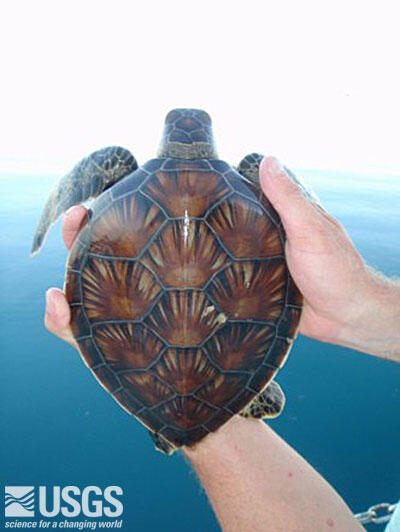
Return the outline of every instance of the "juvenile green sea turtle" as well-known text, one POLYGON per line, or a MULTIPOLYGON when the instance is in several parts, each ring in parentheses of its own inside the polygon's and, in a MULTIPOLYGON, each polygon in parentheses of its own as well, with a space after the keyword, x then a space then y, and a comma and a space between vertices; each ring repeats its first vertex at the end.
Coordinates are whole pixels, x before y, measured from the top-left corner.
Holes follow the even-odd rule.
POLYGON ((81 229, 68 258, 65 287, 72 314, 71 327, 83 359, 99 382, 125 410, 136 417, 149 429, 158 449, 168 454, 183 445, 193 445, 236 414, 257 418, 278 416, 284 405, 284 394, 273 378, 286 359, 297 329, 303 300, 291 278, 284 257, 285 235, 278 215, 259 188, 258 173, 261 154, 247 155, 235 169, 217 157, 209 114, 193 109, 175 109, 167 115, 158 157, 139 167, 131 153, 121 147, 110 147, 97 151, 82 161, 61 180, 47 202, 35 236, 32 252, 38 252, 51 224, 71 206, 96 197, 85 226, 81 229))

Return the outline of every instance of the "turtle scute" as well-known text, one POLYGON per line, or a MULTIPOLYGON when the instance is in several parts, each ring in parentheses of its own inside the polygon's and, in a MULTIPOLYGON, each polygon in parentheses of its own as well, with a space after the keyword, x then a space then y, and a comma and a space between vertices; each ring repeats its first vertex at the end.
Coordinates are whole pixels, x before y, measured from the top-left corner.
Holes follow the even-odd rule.
POLYGON ((101 384, 110 392, 120 405, 158 435, 176 446, 193 444, 217 428, 242 409, 270 381, 286 359, 300 316, 301 298, 289 275, 283 254, 284 235, 275 213, 260 201, 260 191, 221 161, 161 159, 153 160, 106 191, 93 206, 93 215, 81 232, 70 254, 66 278, 66 294, 71 305, 72 327, 83 358, 101 384))
POLYGON ((285 264, 283 259, 265 261, 246 261, 234 262, 217 274, 209 285, 208 292, 210 297, 231 319, 255 319, 276 322, 282 313, 285 302, 285 264))
POLYGON ((93 336, 96 343, 103 355, 106 362, 116 371, 120 372, 134 370, 145 370, 151 366, 157 359, 166 345, 155 335, 141 324, 129 322, 127 323, 106 323, 93 328, 93 336))
POLYGON ((153 198, 167 212, 168 216, 175 217, 181 217, 190 212, 191 216, 199 217, 204 215, 211 206, 218 200, 231 192, 231 190, 225 181, 221 179, 219 173, 208 171, 204 171, 199 175, 198 169, 188 169, 186 164, 182 170, 177 169, 174 171, 160 171, 152 175, 143 187, 143 192, 153 198))
POLYGON ((238 259, 245 258, 253 259, 268 258, 276 256, 283 256, 283 244, 281 236, 273 220, 265 216, 260 205, 238 194, 234 194, 216 206, 207 218, 207 222, 221 240, 223 245, 231 256, 238 259))
POLYGON ((244 322, 230 323, 218 330, 206 343, 204 347, 210 358, 217 367, 224 371, 230 372, 255 370, 262 362, 269 347, 275 336, 275 327, 265 324, 266 325, 244 322))
POLYGON ((229 263, 229 257, 220 248, 211 231, 203 221, 187 217, 182 219, 172 221, 165 226, 143 256, 142 263, 155 273, 165 286, 180 288, 200 288, 206 284, 212 274, 218 272, 221 268, 229 263))
POLYGON ((134 320, 141 317, 151 306, 153 301, 161 291, 161 287, 153 275, 138 262, 122 260, 106 260, 90 256, 82 273, 82 286, 87 317, 94 322, 108 320, 134 320))
POLYGON ((89 249, 90 253, 112 257, 121 257, 134 258, 138 256, 153 235, 160 227, 166 218, 160 208, 140 192, 136 192, 122 197, 112 202, 109 208, 104 211, 91 225, 91 243, 89 249))
POLYGON ((159 363, 155 365, 154 370, 155 374, 175 389, 177 393, 182 395, 193 394, 206 383, 210 382, 217 377, 218 372, 214 366, 210 364, 202 349, 198 348, 176 348, 178 349, 169 348, 163 355, 159 363))
POLYGON ((203 291, 195 290, 191 291, 169 290, 163 296, 145 322, 149 327, 166 340, 169 345, 184 347, 188 347, 200 345, 222 325, 226 321, 226 317, 223 313, 219 313, 215 306, 209 301, 203 291))

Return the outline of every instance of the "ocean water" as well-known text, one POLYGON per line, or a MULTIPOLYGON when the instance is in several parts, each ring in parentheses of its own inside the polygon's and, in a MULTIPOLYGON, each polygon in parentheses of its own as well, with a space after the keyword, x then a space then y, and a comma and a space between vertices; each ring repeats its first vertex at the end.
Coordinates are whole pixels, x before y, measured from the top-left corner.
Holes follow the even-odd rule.
MULTIPOLYGON (((121 409, 95 381, 74 350, 47 332, 43 327, 44 293, 49 286, 62 286, 66 253, 61 242, 59 222, 54 228, 43 251, 33 260, 29 258, 31 241, 43 203, 56 178, 52 176, 18 175, 0 175, 2 197, 0 250, 1 326, 0 419, 1 429, 0 452, 0 477, 3 484, 10 486, 98 486, 119 485, 124 491, 124 530, 141 531, 205 532, 219 529, 210 507, 191 468, 179 454, 169 458, 155 452, 145 429, 121 409)), ((307 459, 342 495, 355 513, 377 502, 400 500, 400 365, 346 349, 299 337, 278 379, 287 396, 287 406, 282 416, 271 422, 272 427, 307 459)), ((370 176, 316 170, 299 173, 315 190, 326 208, 342 222, 365 259, 372 265, 388 275, 400 275, 400 176, 370 176)), ((382 530, 375 526, 369 530, 382 530)))

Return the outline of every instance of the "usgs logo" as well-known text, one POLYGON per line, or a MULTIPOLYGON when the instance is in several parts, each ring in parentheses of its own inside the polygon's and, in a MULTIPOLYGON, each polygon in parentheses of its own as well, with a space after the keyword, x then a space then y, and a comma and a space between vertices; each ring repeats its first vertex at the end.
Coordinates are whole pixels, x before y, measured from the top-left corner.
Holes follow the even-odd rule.
MULTIPOLYGON (((108 486, 103 490, 96 486, 88 486, 82 489, 76 486, 53 486, 50 490, 45 486, 39 486, 37 494, 37 510, 41 516, 51 518, 60 515, 67 517, 76 517, 82 514, 87 517, 120 517, 123 512, 123 505, 120 499, 124 491, 118 486, 108 486)), ((5 486, 5 517, 26 517, 35 515, 35 488, 31 486, 5 486)))

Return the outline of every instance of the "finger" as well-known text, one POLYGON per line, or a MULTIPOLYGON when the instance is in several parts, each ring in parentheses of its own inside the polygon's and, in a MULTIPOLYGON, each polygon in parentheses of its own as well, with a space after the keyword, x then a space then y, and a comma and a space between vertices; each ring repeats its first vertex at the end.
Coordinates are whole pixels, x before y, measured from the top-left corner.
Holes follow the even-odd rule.
POLYGON ((283 168, 286 173, 288 174, 291 179, 301 190, 303 194, 307 199, 315 204, 316 204, 320 205, 321 203, 319 199, 313 190, 300 178, 293 173, 290 169, 285 166, 283 168))
POLYGON ((288 172, 275 157, 265 157, 262 161, 260 167, 260 183, 263 190, 282 218, 291 217, 297 213, 299 208, 302 211, 310 209, 309 200, 303 190, 298 180, 294 180, 288 172))
POLYGON ((302 232, 301 228, 309 227, 311 223, 315 223, 320 216, 322 209, 317 207, 317 199, 313 200, 313 193, 309 191, 301 184, 297 178, 294 180, 276 158, 272 157, 265 157, 262 161, 260 167, 260 183, 263 191, 279 214, 281 218, 288 236, 294 238, 302 232))
POLYGON ((88 215, 88 210, 84 206, 80 205, 71 207, 65 214, 63 218, 62 230, 62 234, 64 242, 68 250, 72 247, 74 241, 80 229, 84 226, 87 221, 88 215))
POLYGON ((50 288, 46 293, 46 306, 44 322, 47 329, 60 338, 70 343, 74 346, 76 345, 70 326, 71 315, 70 308, 63 292, 56 288, 50 288))

